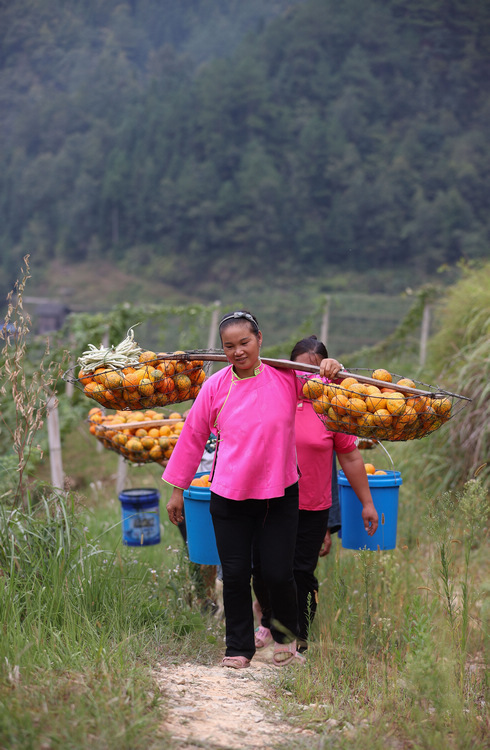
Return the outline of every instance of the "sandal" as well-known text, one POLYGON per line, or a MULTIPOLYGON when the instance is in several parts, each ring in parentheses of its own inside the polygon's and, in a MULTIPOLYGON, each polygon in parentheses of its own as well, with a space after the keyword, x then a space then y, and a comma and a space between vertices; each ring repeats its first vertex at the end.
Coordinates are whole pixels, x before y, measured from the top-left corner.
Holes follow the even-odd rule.
POLYGON ((273 638, 270 629, 262 626, 259 626, 255 631, 255 645, 257 649, 266 647, 273 642, 273 638))
POLYGON ((303 664, 306 662, 305 657, 300 654, 296 649, 296 641, 292 641, 291 643, 285 644, 275 644, 273 656, 273 662, 276 666, 281 667, 286 666, 292 663, 303 664))
POLYGON ((251 660, 243 656, 225 656, 222 661, 221 666, 230 668, 239 669, 246 668, 250 666, 251 660))

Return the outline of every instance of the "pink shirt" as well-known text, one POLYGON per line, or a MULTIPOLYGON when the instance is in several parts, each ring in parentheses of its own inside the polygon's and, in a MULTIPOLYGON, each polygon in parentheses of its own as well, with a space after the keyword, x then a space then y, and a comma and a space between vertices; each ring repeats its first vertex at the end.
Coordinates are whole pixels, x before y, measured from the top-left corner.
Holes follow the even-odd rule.
POLYGON ((328 431, 313 409, 311 403, 307 401, 301 401, 297 404, 295 421, 296 433, 296 442, 299 468, 301 473, 299 481, 299 507, 303 510, 320 510, 328 508, 332 505, 331 487, 333 452, 340 453, 348 453, 354 450, 356 446, 356 440, 355 436, 328 431))
POLYGON ((241 500, 250 498, 263 499, 283 496, 286 488, 298 480, 294 427, 296 406, 301 394, 302 383, 292 370, 280 370, 261 363, 255 376, 244 379, 236 378, 231 366, 219 371, 205 381, 192 407, 162 478, 170 484, 184 489, 188 488, 200 462, 206 443, 211 432, 219 435, 212 475, 211 490, 228 499, 241 500))

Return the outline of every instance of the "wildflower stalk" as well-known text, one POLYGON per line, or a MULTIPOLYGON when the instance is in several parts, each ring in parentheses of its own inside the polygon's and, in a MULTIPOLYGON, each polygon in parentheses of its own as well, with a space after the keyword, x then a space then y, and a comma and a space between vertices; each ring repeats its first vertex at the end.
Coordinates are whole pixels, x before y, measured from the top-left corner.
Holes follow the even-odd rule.
POLYGON ((12 493, 12 505, 26 504, 26 471, 33 449, 38 450, 42 457, 42 448, 35 444, 36 435, 43 425, 47 406, 47 395, 52 395, 57 380, 61 373, 61 364, 53 363, 45 364, 49 354, 49 341, 46 342, 44 353, 36 367, 32 365, 32 356, 27 344, 31 326, 30 316, 23 310, 23 298, 26 285, 29 278, 29 254, 24 257, 24 268, 21 268, 21 277, 7 297, 7 310, 0 336, 4 342, 1 352, 0 369, 0 394, 4 405, 0 413, 0 424, 4 426, 9 437, 10 446, 16 455, 16 468, 17 476, 12 493))

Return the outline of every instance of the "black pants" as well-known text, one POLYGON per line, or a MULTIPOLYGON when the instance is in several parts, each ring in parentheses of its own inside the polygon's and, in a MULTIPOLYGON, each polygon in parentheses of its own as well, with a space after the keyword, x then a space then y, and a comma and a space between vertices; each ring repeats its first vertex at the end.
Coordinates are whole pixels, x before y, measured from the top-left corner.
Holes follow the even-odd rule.
POLYGON ((271 620, 271 631, 275 641, 286 644, 298 636, 296 587, 293 571, 293 561, 298 519, 298 483, 287 488, 283 497, 266 500, 252 499, 241 501, 229 500, 211 492, 210 507, 223 574, 223 596, 226 624, 226 655, 252 657, 255 652, 251 583, 252 565, 252 547, 254 543, 260 556, 262 576, 269 593, 271 620))
MULTIPOLYGON (((299 632, 299 639, 304 645, 308 639, 309 630, 317 609, 318 595, 318 581, 315 575, 320 550, 328 527, 329 509, 317 511, 300 510, 295 548, 293 569, 297 589, 299 632)), ((254 544, 253 567, 253 586, 255 594, 263 612, 262 625, 270 628, 271 616, 271 606, 268 588, 263 572, 261 553, 258 547, 254 544)))

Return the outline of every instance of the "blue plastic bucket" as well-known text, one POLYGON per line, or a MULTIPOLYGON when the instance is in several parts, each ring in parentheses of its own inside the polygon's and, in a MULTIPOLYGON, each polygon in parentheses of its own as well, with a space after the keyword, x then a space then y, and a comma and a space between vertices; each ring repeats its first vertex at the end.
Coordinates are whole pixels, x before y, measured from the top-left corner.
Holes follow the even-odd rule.
POLYGON ((120 492, 119 497, 121 504, 122 518, 123 544, 130 546, 140 546, 156 544, 160 542, 159 491, 155 489, 141 488, 133 488, 120 492))
MULTIPOLYGON (((184 493, 184 511, 187 534, 187 540, 189 559, 195 563, 207 565, 219 565, 220 561, 217 549, 214 529, 210 512, 210 503, 211 493, 209 488, 191 485, 184 493)), ((196 473, 196 477, 202 476, 205 472, 196 473)))
POLYGON ((396 547, 399 487, 402 483, 400 472, 396 471, 387 471, 386 475, 368 475, 368 480, 373 501, 379 517, 378 529, 373 536, 369 536, 364 528, 362 517, 362 505, 350 485, 343 471, 339 471, 338 478, 342 525, 342 547, 347 549, 390 550, 396 547))

